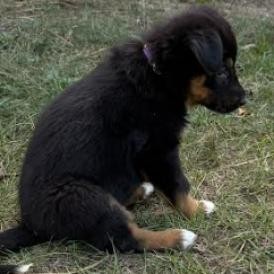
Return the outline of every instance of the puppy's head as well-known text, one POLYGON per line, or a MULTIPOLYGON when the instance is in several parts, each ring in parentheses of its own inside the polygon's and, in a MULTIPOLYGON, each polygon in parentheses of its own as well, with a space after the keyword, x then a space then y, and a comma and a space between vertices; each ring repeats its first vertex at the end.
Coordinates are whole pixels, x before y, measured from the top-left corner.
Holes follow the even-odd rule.
POLYGON ((203 105, 212 110, 222 113, 230 112, 244 104, 245 96, 245 92, 238 80, 235 69, 235 65, 237 52, 237 45, 235 37, 228 22, 214 10, 206 7, 202 7, 193 9, 186 13, 173 19, 159 31, 151 34, 149 44, 151 52, 151 57, 155 72, 164 78, 172 88, 183 94, 183 99, 186 105, 203 105))
POLYGON ((221 36, 221 34, 213 30, 205 30, 199 35, 195 35, 190 38, 190 48, 196 60, 202 68, 202 72, 192 77, 187 90, 187 105, 194 105, 201 104, 214 111, 222 113, 231 112, 245 103, 245 92, 238 80, 235 69, 236 53, 236 43, 234 35, 231 31, 226 33, 227 37, 221 36), (224 40, 229 38, 229 41, 224 40))

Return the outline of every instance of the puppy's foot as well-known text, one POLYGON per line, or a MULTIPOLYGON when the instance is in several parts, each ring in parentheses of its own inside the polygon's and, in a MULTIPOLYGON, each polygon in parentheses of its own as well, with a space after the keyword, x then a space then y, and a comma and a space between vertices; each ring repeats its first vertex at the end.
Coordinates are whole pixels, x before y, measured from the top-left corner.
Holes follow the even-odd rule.
POLYGON ((144 182, 141 186, 141 187, 143 190, 143 197, 141 198, 146 199, 154 192, 154 186, 149 182, 144 182))
POLYGON ((137 202, 143 201, 144 200, 148 198, 154 191, 154 186, 149 182, 143 182, 136 190, 126 203, 125 205, 129 207, 130 206, 131 206, 137 202))
POLYGON ((203 212, 208 216, 215 211, 215 205, 211 201, 205 200, 197 200, 190 195, 188 194, 179 194, 177 197, 176 201, 176 205, 183 214, 189 219, 196 215, 197 213, 202 211, 203 212))
POLYGON ((197 235, 191 231, 184 229, 168 229, 161 231, 152 231, 140 228, 134 223, 129 223, 129 228, 131 232, 133 237, 137 240, 141 248, 144 248, 148 250, 163 250, 167 248, 179 248, 183 250, 190 249, 194 244, 197 238, 197 235))
POLYGON ((21 273, 25 273, 29 271, 29 269, 34 265, 32 264, 27 264, 29 265, 24 265, 16 267, 14 274, 15 273, 19 273, 17 274, 21 273))
POLYGON ((196 234, 191 231, 184 229, 180 229, 180 233, 181 237, 180 242, 180 246, 183 250, 187 250, 191 248, 194 245, 197 238, 197 234, 196 234))
POLYGON ((201 206, 201 207, 207 216, 211 215, 216 209, 215 204, 212 202, 208 200, 200 200, 199 202, 201 206))

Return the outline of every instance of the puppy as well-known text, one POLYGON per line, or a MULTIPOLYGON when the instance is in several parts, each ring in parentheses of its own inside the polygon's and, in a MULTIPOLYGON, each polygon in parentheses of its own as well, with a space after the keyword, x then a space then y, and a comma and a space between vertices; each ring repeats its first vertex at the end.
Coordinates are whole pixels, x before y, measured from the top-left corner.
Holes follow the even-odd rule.
POLYGON ((235 69, 237 46, 235 37, 228 22, 212 8, 200 7, 191 9, 154 28, 139 40, 133 39, 121 45, 112 48, 109 54, 93 72, 67 89, 46 108, 39 119, 28 147, 23 166, 19 189, 19 198, 21 210, 21 221, 18 227, 0 233, 0 242, 1 250, 15 250, 46 241, 65 239, 86 241, 98 249, 112 251, 113 245, 122 252, 149 250, 157 250, 176 247, 187 249, 193 245, 197 236, 193 232, 183 229, 170 229, 162 231, 152 231, 140 228, 134 221, 126 206, 132 203, 139 196, 146 196, 154 189, 151 184, 140 185, 144 175, 160 190, 181 213, 190 219, 199 209, 209 214, 214 210, 214 203, 204 200, 198 201, 189 194, 190 188, 189 183, 182 170, 178 154, 180 135, 187 122, 186 117, 189 108, 194 105, 202 105, 211 110, 221 113, 229 113, 244 104, 245 92, 238 81, 235 69))

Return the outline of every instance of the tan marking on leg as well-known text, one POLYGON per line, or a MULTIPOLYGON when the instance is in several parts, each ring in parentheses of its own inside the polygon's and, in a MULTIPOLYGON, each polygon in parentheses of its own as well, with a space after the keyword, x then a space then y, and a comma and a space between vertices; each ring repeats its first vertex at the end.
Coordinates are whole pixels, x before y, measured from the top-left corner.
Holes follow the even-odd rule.
POLYGON ((129 223, 129 228, 133 236, 138 242, 142 248, 149 250, 159 250, 167 248, 173 248, 180 247, 184 249, 191 247, 194 243, 197 237, 193 232, 187 230, 181 229, 169 229, 162 231, 150 231, 145 229, 139 228, 135 223, 129 223))
POLYGON ((151 183, 147 182, 145 182, 135 190, 133 194, 129 199, 126 204, 126 206, 130 206, 149 197, 154 191, 154 187, 151 183))
POLYGON ((125 206, 129 207, 130 206, 134 205, 136 203, 141 200, 142 197, 144 197, 144 188, 142 188, 141 186, 137 188, 133 194, 128 200, 129 201, 127 201, 125 206))
POLYGON ((186 101, 187 106, 193 106, 208 101, 211 94, 211 91, 204 85, 206 80, 206 76, 202 75, 203 76, 199 76, 191 80, 189 89, 188 94, 187 103, 186 101))
POLYGON ((176 205, 181 212, 188 218, 190 218, 198 211, 199 207, 199 201, 194 198, 189 194, 183 194, 179 193, 181 194, 177 194, 176 199, 176 205))
POLYGON ((139 201, 142 200, 145 194, 145 190, 142 186, 142 185, 139 187, 138 187, 133 196, 135 199, 135 201, 139 201))
POLYGON ((134 215, 130 212, 121 204, 116 200, 113 196, 109 195, 109 199, 110 207, 114 209, 115 209, 119 208, 118 209, 123 212, 123 213, 129 221, 133 221, 134 219, 134 215))

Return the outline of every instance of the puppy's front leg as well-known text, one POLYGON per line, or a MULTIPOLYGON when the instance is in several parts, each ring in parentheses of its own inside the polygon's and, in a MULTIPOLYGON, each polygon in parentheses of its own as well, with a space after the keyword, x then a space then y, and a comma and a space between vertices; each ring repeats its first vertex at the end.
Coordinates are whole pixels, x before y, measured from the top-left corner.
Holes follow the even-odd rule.
POLYGON ((184 175, 182 171, 180 162, 179 158, 178 147, 176 147, 170 150, 154 152, 144 159, 145 166, 145 170, 150 179, 165 195, 171 202, 176 207, 187 217, 190 218, 198 212, 196 211, 203 210, 207 215, 213 212, 215 207, 213 203, 209 201, 205 200, 197 200, 190 195, 190 187, 189 183, 187 179, 184 175))
POLYGON ((204 211, 205 215, 210 215, 215 210, 215 206, 213 202, 206 200, 197 200, 190 195, 189 193, 177 192, 175 202, 176 207, 188 218, 194 217, 193 216, 200 210, 204 211))

